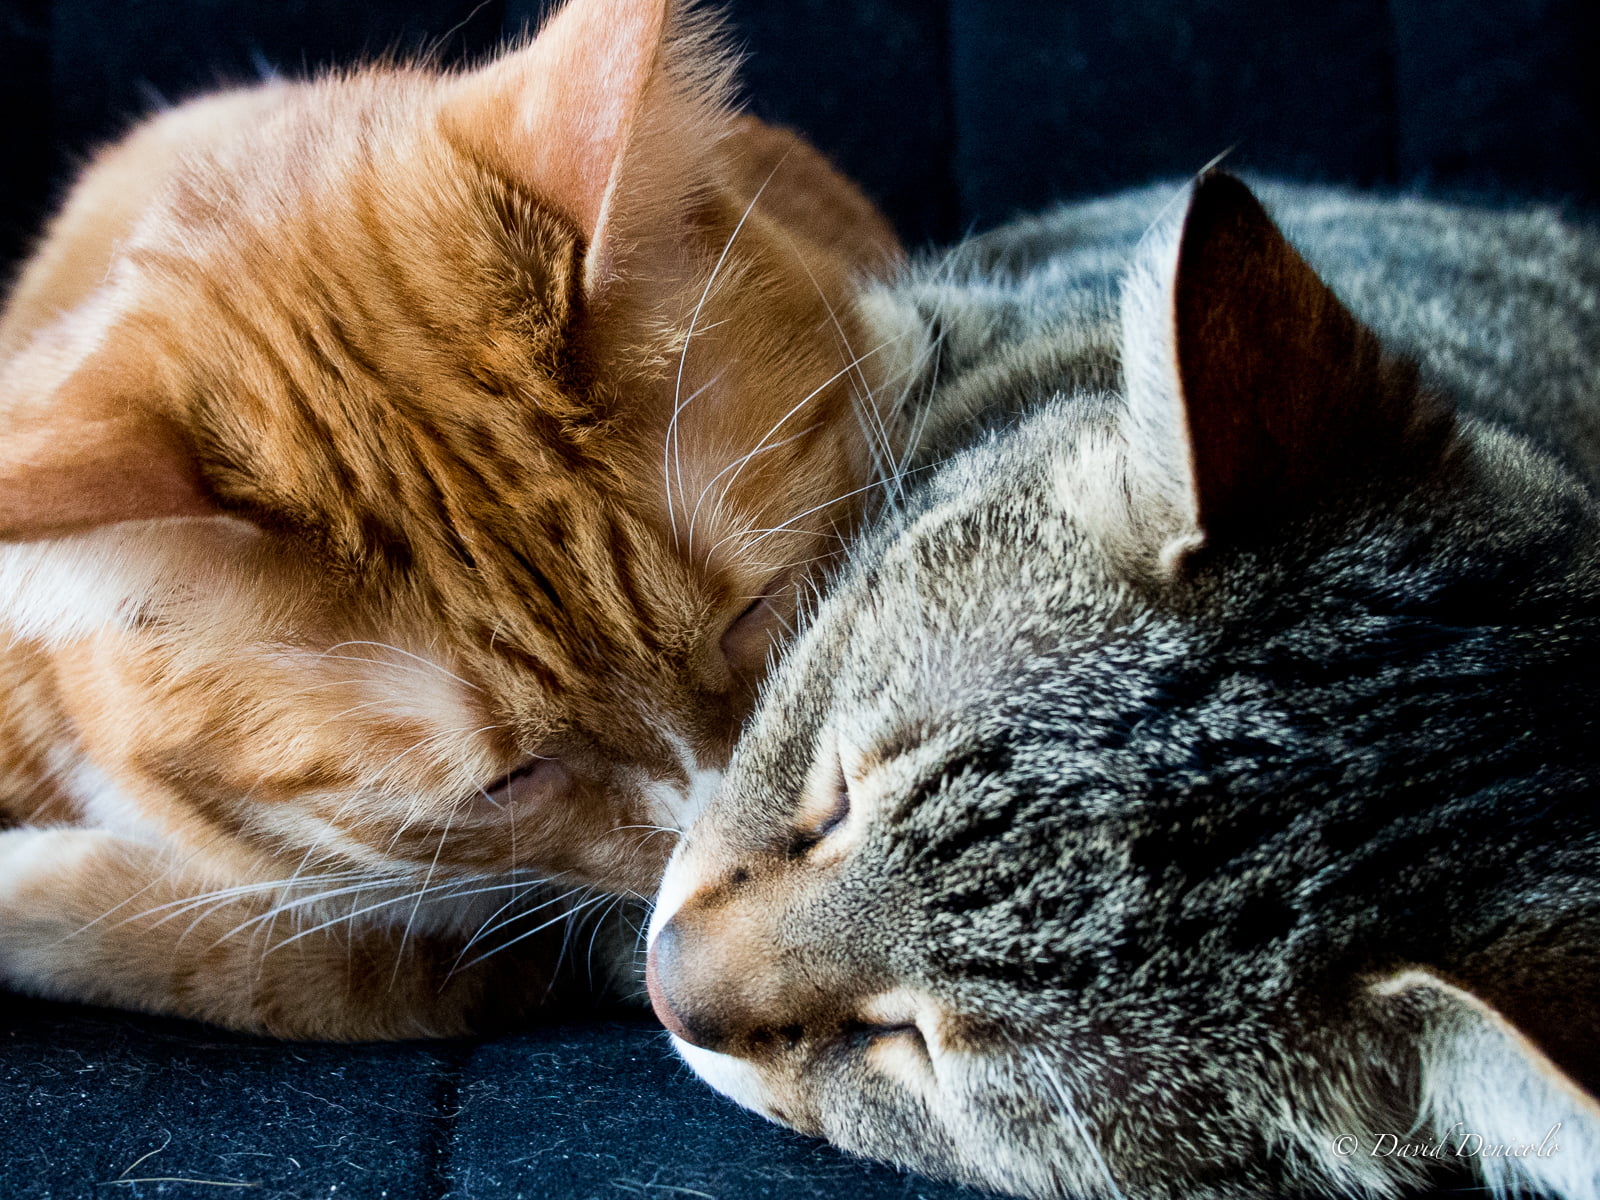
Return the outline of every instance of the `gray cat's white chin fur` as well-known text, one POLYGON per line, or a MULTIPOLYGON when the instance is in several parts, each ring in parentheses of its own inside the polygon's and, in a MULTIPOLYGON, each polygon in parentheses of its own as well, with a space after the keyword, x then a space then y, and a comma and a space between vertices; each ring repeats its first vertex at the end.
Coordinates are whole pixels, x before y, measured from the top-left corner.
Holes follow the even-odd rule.
POLYGON ((765 1090, 754 1067, 740 1059, 698 1047, 674 1035, 670 1035, 673 1046, 698 1076, 714 1089, 740 1105, 770 1120, 777 1121, 769 1109, 765 1090))

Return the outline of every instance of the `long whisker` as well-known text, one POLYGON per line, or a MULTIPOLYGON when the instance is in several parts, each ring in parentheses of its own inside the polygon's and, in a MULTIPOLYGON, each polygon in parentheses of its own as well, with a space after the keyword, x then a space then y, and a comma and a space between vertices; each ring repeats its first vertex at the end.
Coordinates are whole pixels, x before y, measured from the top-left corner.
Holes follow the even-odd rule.
POLYGON ((424 895, 430 885, 444 848, 456 811, 452 809, 446 817, 443 828, 441 829, 434 854, 425 874, 422 888, 417 891, 415 899, 401 935, 399 947, 395 956, 395 962, 389 985, 391 991, 397 981, 407 944, 424 895))
POLYGON ((1103 1179, 1111 1196, 1118 1200, 1126 1200, 1126 1196, 1104 1158, 1100 1148, 1090 1132, 1075 1100, 1038 1048, 1019 1047, 1013 1039, 1012 1044, 1033 1060, 1043 1080, 1057 1099, 1061 1114, 1073 1128, 1103 1179))
MULTIPOLYGON (((178 913, 170 913, 155 925, 161 924, 191 907, 217 901, 224 902, 239 896, 272 891, 285 885, 284 879, 243 884, 188 895, 144 909, 123 918, 119 925, 153 916, 164 911, 176 909, 178 913)), ((134 895, 141 894, 162 880, 158 878, 134 895)), ((114 909, 97 917, 96 921, 105 919, 114 909)), ((348 877, 355 878, 359 873, 351 872, 348 877)), ((121 902, 125 904, 134 897, 130 897, 121 902)))
MULTIPOLYGON (((856 412, 867 438, 874 470, 882 480, 891 504, 904 503, 905 494, 902 486, 906 470, 931 414, 931 406, 924 405, 916 414, 899 456, 894 453, 894 440, 888 429, 886 413, 898 415, 905 411, 926 370, 928 357, 935 357, 935 377, 938 366, 938 346, 943 340, 942 331, 915 360, 899 384, 899 392, 884 409, 873 401, 873 389, 862 373, 857 371, 856 412)), ((851 352, 849 339, 827 294, 801 255, 801 261, 847 352, 851 352)), ((954 271, 948 258, 943 271, 954 271)))
POLYGON ((464 969, 463 960, 472 947, 488 936, 516 922, 567 900, 572 896, 595 889, 588 885, 580 885, 547 899, 529 909, 520 909, 504 920, 496 921, 500 914, 522 899, 521 895, 514 896, 481 923, 478 928, 457 955, 441 985, 447 984, 460 971, 464 969))
POLYGON ((641 823, 616 826, 613 832, 619 832, 624 830, 645 829, 660 832, 670 833, 682 837, 683 831, 674 827, 641 823))
POLYGON ((583 901, 555 917, 549 919, 464 964, 459 970, 467 970, 493 956, 561 921, 572 919, 584 910, 610 898, 610 893, 603 893, 583 901))
POLYGON ((593 959, 595 943, 608 917, 623 903, 625 898, 618 894, 613 899, 612 903, 602 908, 594 918, 594 923, 586 953, 585 962, 591 984, 594 977, 594 964, 593 959))
MULTIPOLYGON (((392 896, 321 922, 298 932, 286 939, 270 947, 266 953, 274 952, 343 921, 388 907, 416 899, 417 893, 408 893, 392 896)), ((423 892, 438 892, 458 885, 460 880, 450 880, 423 888, 423 892)), ((217 940, 217 944, 229 937, 231 933, 217 940)))
POLYGON ((767 443, 766 439, 776 430, 777 425, 765 435, 761 443, 750 452, 725 466, 702 488, 688 522, 688 540, 687 557, 693 559, 693 542, 700 509, 709 490, 719 479, 730 471, 734 471, 735 475, 724 489, 724 496, 737 478, 737 474, 747 462, 761 454, 777 450, 815 431, 818 426, 813 424, 775 443, 767 443))
MULTIPOLYGON (((461 683, 475 691, 482 692, 482 688, 457 675, 429 659, 399 647, 384 642, 365 640, 348 640, 331 645, 323 654, 330 657, 331 652, 348 646, 369 646, 394 651, 461 683)), ((382 664, 380 660, 357 660, 366 661, 381 665, 399 665, 397 664, 382 664)))
MULTIPOLYGON (((399 876, 381 877, 372 878, 347 886, 318 891, 307 895, 287 898, 263 913, 259 913, 238 924, 218 938, 212 945, 218 945, 252 927, 271 923, 282 913, 310 908, 345 895, 355 895, 376 890, 404 888, 409 880, 399 876)), ((406 890, 397 895, 388 897, 360 910, 363 913, 406 901, 412 897, 411 890, 406 890)), ((459 881, 439 885, 439 888, 451 886, 459 881)), ((327 924, 333 924, 345 917, 340 916, 327 924)))
MULTIPOLYGON (((857 369, 862 361, 884 350, 891 343, 883 342, 864 354, 853 359, 791 407, 763 436, 756 449, 720 472, 703 488, 689 521, 688 555, 693 556, 693 540, 699 510, 707 492, 720 476, 732 468, 734 474, 723 487, 721 495, 725 497, 729 492, 747 463, 764 448, 775 448, 766 446, 767 441, 804 406, 847 373, 857 369)), ((791 438, 776 445, 788 444, 791 438)))
POLYGON ((767 537, 782 532, 791 531, 794 527, 794 523, 813 513, 830 507, 856 495, 882 486, 882 481, 874 481, 813 506, 796 515, 781 525, 761 530, 749 529, 725 536, 712 549, 711 554, 725 542, 735 537, 745 537, 751 534, 759 535, 740 547, 742 551, 746 551, 767 537))
POLYGON ((674 409, 667 432, 663 461, 664 478, 667 482, 668 526, 676 530, 671 479, 676 474, 680 499, 683 494, 681 466, 677 452, 677 425, 680 414, 687 402, 679 403, 689 346, 695 334, 699 316, 742 228, 769 184, 787 160, 790 152, 786 152, 774 166, 752 197, 730 235, 709 277, 693 311, 680 356, 674 389, 674 409))
MULTIPOLYGON (((948 332, 941 323, 937 335, 930 339, 925 349, 916 359, 906 381, 906 391, 900 402, 903 407, 909 404, 911 392, 925 376, 927 381, 920 385, 924 395, 932 394, 937 388, 939 377, 944 365, 944 350, 948 332)), ((909 465, 919 449, 935 407, 932 403, 924 403, 917 410, 911 420, 902 452, 893 464, 894 496, 896 502, 904 504, 905 494, 902 484, 909 471, 909 465)))
MULTIPOLYGON (((893 462, 893 442, 882 415, 873 402, 873 388, 859 367, 863 357, 856 356, 847 334, 830 299, 811 269, 803 254, 796 254, 797 258, 813 286, 851 363, 858 386, 853 390, 854 408, 867 440, 874 471, 880 478, 890 479, 888 464, 893 462)), ((903 393, 894 407, 902 406, 906 398, 903 393)))
POLYGON ((463 947, 457 958, 457 963, 476 944, 484 938, 507 926, 589 889, 588 885, 580 885, 541 902, 533 907, 519 910, 511 916, 499 921, 496 920, 507 908, 521 900, 521 896, 515 896, 484 921, 463 947))
MULTIPOLYGON (((116 904, 62 937, 59 941, 64 942, 85 932, 101 922, 106 920, 153 888, 160 886, 186 867, 201 853, 195 849, 181 862, 169 863, 163 873, 157 876, 116 904)), ((117 923, 116 928, 140 918, 141 914, 136 913, 117 923)), ((158 906, 156 911, 165 906, 158 906)))
MULTIPOLYGON (((155 929, 172 920, 182 917, 198 908, 206 910, 184 932, 190 932, 199 921, 231 901, 257 895, 281 892, 294 885, 294 880, 276 880, 268 883, 240 885, 185 897, 144 911, 123 922, 141 919, 165 910, 172 910, 151 925, 155 929)), ((358 872, 350 872, 339 876, 324 876, 312 877, 316 883, 338 883, 344 880, 366 879, 364 886, 371 882, 370 877, 358 872)))

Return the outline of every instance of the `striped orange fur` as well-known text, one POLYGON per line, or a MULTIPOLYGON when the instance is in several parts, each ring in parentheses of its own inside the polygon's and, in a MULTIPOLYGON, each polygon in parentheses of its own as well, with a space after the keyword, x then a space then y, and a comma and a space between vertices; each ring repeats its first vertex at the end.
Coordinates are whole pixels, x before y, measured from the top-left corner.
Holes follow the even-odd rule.
POLYGON ((863 196, 801 140, 731 112, 726 58, 704 21, 661 0, 573 0, 530 42, 469 73, 391 65, 205 97, 154 118, 91 162, 15 287, 0 327, 0 618, 10 631, 0 683, 0 981, 38 993, 163 1011, 287 1035, 358 1038, 458 1032, 536 1009, 546 996, 563 927, 467 966, 574 902, 533 910, 570 887, 649 892, 682 822, 725 757, 796 594, 848 532, 892 437, 892 414, 865 407, 889 369, 852 301, 857 277, 899 255, 892 233, 863 196))

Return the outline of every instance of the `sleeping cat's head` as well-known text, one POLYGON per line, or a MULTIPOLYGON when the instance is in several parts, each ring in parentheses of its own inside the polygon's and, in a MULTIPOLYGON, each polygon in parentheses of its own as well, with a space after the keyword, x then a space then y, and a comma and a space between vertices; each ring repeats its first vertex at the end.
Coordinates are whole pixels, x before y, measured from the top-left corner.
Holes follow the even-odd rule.
MULTIPOLYGON (((1370 1156, 1373 1136, 1442 1136, 1456 1113, 1502 1122, 1468 1131, 1537 1142, 1556 1120, 1581 1142, 1597 1112, 1527 1038, 1592 1084, 1598 1021, 1584 1002, 1600 950, 1593 801, 1598 510, 1583 487, 1514 438, 1456 420, 1343 309, 1237 181, 1214 174, 1197 185, 1186 215, 1156 236, 1122 292, 1123 393, 1067 395, 951 462, 868 540, 772 680, 718 792, 670 863, 651 928, 650 992, 681 1053, 709 1082, 746 1106, 862 1153, 1028 1195, 1242 1196, 1314 1186, 1386 1194, 1427 1159, 1370 1156), (1583 911, 1558 933, 1548 923, 1563 904, 1583 911)), ((1549 1171, 1594 1168, 1580 1148, 1549 1171)))
POLYGON ((663 0, 573 0, 527 45, 467 74, 389 66, 204 99, 154 120, 92 167, 18 287, 0 339, 10 350, 0 402, 0 511, 6 614, 14 631, 52 645, 64 708, 94 763, 63 783, 107 823, 394 870, 530 866, 616 887, 653 887, 668 845, 654 830, 682 822, 704 774, 722 764, 804 576, 836 549, 861 503, 885 429, 855 398, 882 385, 883 367, 852 305, 855 273, 895 255, 893 237, 867 202, 798 139, 729 113, 726 59, 703 24, 663 0))

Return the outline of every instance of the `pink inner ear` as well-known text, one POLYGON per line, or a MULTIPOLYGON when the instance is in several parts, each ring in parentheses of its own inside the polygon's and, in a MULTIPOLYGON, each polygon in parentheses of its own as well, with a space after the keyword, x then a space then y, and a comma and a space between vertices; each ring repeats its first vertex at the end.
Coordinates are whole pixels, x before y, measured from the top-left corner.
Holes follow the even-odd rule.
POLYGON ((666 0, 571 0, 541 30, 532 44, 467 78, 445 112, 456 133, 575 220, 587 238, 597 240, 604 224, 608 199, 648 86, 659 65, 667 18, 666 0))
POLYGON ((124 521, 170 517, 215 515, 216 510, 199 485, 189 459, 160 431, 115 423, 91 422, 32 429, 20 435, 8 435, 0 461, 0 539, 27 540, 60 535, 124 521))
POLYGON ((92 358, 56 387, 41 386, 37 397, 30 395, 27 362, 20 358, 6 376, 10 411, 0 408, 0 540, 29 540, 61 535, 130 520, 215 515, 217 511, 201 483, 196 463, 180 432, 169 422, 141 410, 126 392, 138 375, 92 358))

